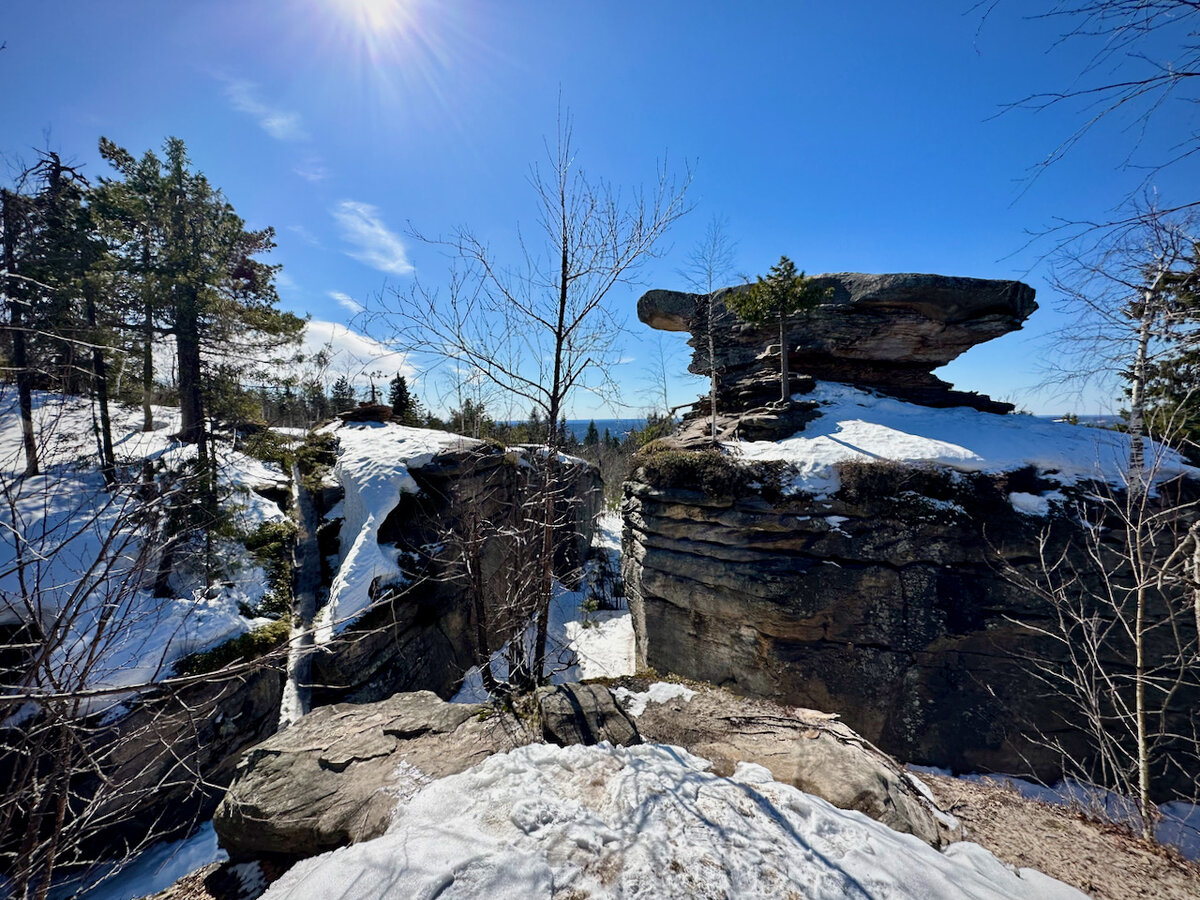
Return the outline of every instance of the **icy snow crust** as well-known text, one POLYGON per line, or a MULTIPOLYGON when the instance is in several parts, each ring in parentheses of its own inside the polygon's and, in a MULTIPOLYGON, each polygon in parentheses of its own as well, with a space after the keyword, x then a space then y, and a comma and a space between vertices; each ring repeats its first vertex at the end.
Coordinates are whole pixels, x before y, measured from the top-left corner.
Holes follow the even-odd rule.
MULTIPOLYGON (((1092 480, 1123 486, 1129 452, 1129 436, 1113 431, 1041 420, 1030 416, 989 414, 966 407, 935 409, 884 397, 844 384, 820 382, 812 393, 794 397, 799 401, 813 400, 820 404, 820 416, 795 435, 776 442, 735 442, 727 445, 751 460, 784 460, 797 468, 792 489, 826 497, 839 488, 836 464, 851 460, 938 464, 963 472, 999 473, 1031 466, 1063 485, 1092 480)), ((1176 452, 1150 441, 1145 455, 1157 481, 1185 473, 1200 477, 1200 471, 1187 465, 1176 452)), ((1025 514, 1044 515, 1050 506, 1033 495, 1013 495, 1013 506, 1025 514)))
POLYGON ((1034 870, 1013 871, 977 844, 959 842, 940 854, 913 836, 900 834, 856 812, 847 812, 772 779, 766 768, 742 763, 730 779, 707 773, 708 763, 679 748, 661 745, 560 747, 540 744, 493 756, 466 772, 430 783, 400 812, 385 836, 298 863, 263 896, 268 900, 331 900, 367 897, 512 900, 557 897, 698 898, 770 898, 790 896, 828 900, 851 898, 933 900, 969 897, 979 900, 1077 900, 1085 895, 1034 870))
POLYGON ((345 491, 339 567, 330 589, 328 604, 317 614, 316 639, 323 642, 339 632, 371 606, 373 586, 387 582, 398 583, 403 576, 394 550, 381 548, 377 540, 379 528, 398 503, 402 493, 419 493, 419 488, 409 471, 426 465, 438 454, 448 450, 477 445, 477 441, 442 432, 378 422, 337 423, 324 430, 337 436, 339 447, 334 476, 345 491))
MULTIPOLYGON (((83 398, 34 393, 34 428, 38 438, 42 475, 21 478, 25 461, 15 390, 0 392, 0 468, 12 502, 0 504, 0 625, 36 617, 48 623, 69 604, 78 614, 69 618, 69 632, 57 649, 53 671, 74 671, 95 653, 88 672, 87 688, 119 688, 144 684, 170 674, 171 663, 189 653, 210 647, 248 630, 257 623, 238 614, 239 604, 256 605, 265 593, 266 575, 247 555, 217 592, 208 595, 185 578, 172 576, 175 598, 155 598, 145 584, 154 573, 135 564, 145 549, 131 519, 138 502, 132 490, 109 494, 99 471, 92 405, 83 398), (22 540, 23 571, 17 571, 18 539, 22 540), (26 607, 22 598, 36 592, 34 610, 26 607), (102 553, 106 540, 112 540, 107 554, 102 553)), ((154 407, 155 431, 142 433, 142 410, 112 405, 115 456, 119 465, 139 466, 143 460, 162 461, 173 470, 195 454, 196 448, 170 439, 181 427, 178 408, 154 407)), ((262 523, 285 518, 278 505, 254 492, 254 488, 286 486, 288 478, 276 467, 217 444, 219 483, 234 490, 235 524, 247 532, 262 523)), ((246 553, 240 544, 231 541, 227 554, 246 553)))

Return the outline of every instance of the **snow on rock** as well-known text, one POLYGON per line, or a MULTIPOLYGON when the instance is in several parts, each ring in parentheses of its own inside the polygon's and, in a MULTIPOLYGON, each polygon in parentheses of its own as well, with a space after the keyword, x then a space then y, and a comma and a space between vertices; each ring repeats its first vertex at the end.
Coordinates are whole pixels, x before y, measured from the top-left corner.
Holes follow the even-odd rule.
POLYGON ((448 433, 379 422, 338 423, 326 429, 337 437, 339 446, 334 476, 345 491, 339 567, 330 589, 328 604, 318 613, 317 640, 325 640, 343 629, 371 605, 373 587, 381 583, 398 580, 403 576, 394 552, 380 547, 377 539, 379 528, 398 503, 402 493, 418 493, 419 488, 409 471, 428 464, 436 455, 445 451, 474 445, 479 442, 448 433))
POLYGON ((683 685, 661 682, 657 682, 649 686, 646 692, 636 693, 622 687, 615 689, 614 695, 630 715, 635 718, 641 716, 650 702, 661 704, 677 698, 687 701, 695 697, 695 692, 683 685))
POLYGON ((562 897, 719 898, 778 897, 948 900, 971 896, 975 900, 1077 900, 1085 895, 1034 870, 1009 868, 977 844, 957 843, 941 854, 914 838, 777 782, 760 766, 741 764, 730 779, 710 774, 707 762, 679 748, 661 745, 567 747, 539 744, 492 756, 475 768, 425 785, 399 814, 385 836, 298 863, 263 896, 268 900, 331 900, 366 897, 481 898, 492 900, 562 897))
MULTIPOLYGON (((634 634, 631 613, 627 610, 599 610, 588 613, 581 608, 587 594, 586 587, 573 591, 566 589, 556 578, 548 622, 547 643, 551 683, 561 684, 590 679, 634 674, 636 667, 634 634)), ((605 513, 598 517, 592 547, 608 555, 608 578, 620 570, 620 533, 623 526, 621 517, 615 513, 605 513)), ((462 685, 451 701, 458 703, 485 703, 491 698, 483 686, 481 670, 475 665, 464 674, 462 685)), ((510 644, 493 653, 490 663, 494 676, 501 681, 507 679, 510 644)), ((582 584, 589 585, 605 575, 597 570, 593 559, 587 562, 582 584)), ((535 633, 532 621, 520 638, 532 650, 535 633)))
POLYGON ((1018 512, 1026 515, 1044 517, 1050 513, 1052 502, 1062 503, 1067 499, 1060 491, 1051 491, 1041 494, 1032 494, 1024 492, 1011 492, 1008 498, 1012 507, 1018 512))
MULTIPOLYGON (((803 401, 817 401, 820 415, 800 432, 780 441, 736 442, 728 445, 750 460, 784 460, 797 469, 792 489, 827 496, 840 487, 835 465, 850 460, 877 461, 882 460, 943 465, 959 471, 995 473, 1032 466, 1065 485, 1084 480, 1097 480, 1121 487, 1129 454, 1129 436, 1118 432, 1038 419, 1030 416, 985 413, 966 407, 935 409, 885 397, 844 384, 820 382, 812 393, 794 398, 803 401)), ((1200 476, 1200 471, 1187 465, 1179 454, 1157 443, 1148 442, 1146 458, 1158 481, 1184 473, 1200 476)))

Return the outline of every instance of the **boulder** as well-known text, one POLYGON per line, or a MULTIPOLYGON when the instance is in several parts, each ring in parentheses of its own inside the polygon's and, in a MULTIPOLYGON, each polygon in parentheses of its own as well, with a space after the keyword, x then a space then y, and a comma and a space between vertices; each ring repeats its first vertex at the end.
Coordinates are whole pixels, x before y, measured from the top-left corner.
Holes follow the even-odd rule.
POLYGON ((545 740, 560 746, 591 745, 605 741, 617 746, 623 746, 641 743, 638 730, 632 719, 618 706, 608 688, 595 684, 568 684, 539 689, 537 696, 539 715, 545 740))
POLYGON ((319 708, 247 752, 238 764, 231 786, 215 812, 214 823, 221 845, 234 858, 302 858, 383 834, 398 804, 431 780, 465 770, 490 755, 531 741, 533 736, 513 715, 477 705, 451 704, 426 691, 397 695, 373 704, 338 704, 319 708))
MULTIPOLYGON (((620 701, 607 686, 592 683, 561 685, 540 690, 535 701, 540 724, 490 706, 445 703, 430 692, 400 694, 376 703, 323 706, 247 752, 238 765, 232 783, 213 820, 221 844, 234 860, 303 858, 383 834, 403 803, 431 780, 460 772, 490 756, 544 738, 560 745, 611 743, 625 746, 646 740, 677 745, 713 761, 716 774, 730 775, 739 761, 754 762, 769 768, 776 777, 846 809, 855 809, 936 846, 954 837, 896 764, 833 717, 744 698, 716 689, 698 690, 686 701, 629 703, 630 690, 619 691, 620 701)), ((644 684, 627 678, 621 684, 644 688, 644 684)))
POLYGON ((695 684, 684 690, 668 691, 662 701, 641 695, 644 707, 636 719, 638 729, 645 741, 676 745, 712 762, 715 774, 730 776, 739 762, 751 762, 769 769, 774 779, 820 797, 838 808, 858 811, 902 833, 912 834, 937 849, 962 837, 961 828, 928 800, 898 763, 858 735, 834 715, 740 697, 723 690, 695 684))
MULTIPOLYGON (((1032 288, 1020 282, 919 274, 875 274, 843 273, 814 276, 819 284, 832 290, 830 298, 815 309, 792 318, 788 348, 791 370, 818 378, 870 387, 907 400, 935 406, 965 405, 994 412, 1009 411, 1011 407, 974 394, 958 392, 930 373, 973 346, 1018 329, 1037 306, 1032 288)), ((716 367, 720 375, 719 401, 727 408, 743 410, 747 402, 745 385, 779 370, 778 350, 763 352, 779 340, 776 326, 755 326, 742 320, 726 308, 723 297, 749 287, 744 285, 719 291, 714 302, 712 320, 716 367)), ((695 349, 689 371, 706 375, 710 370, 708 346, 709 305, 705 295, 654 289, 638 299, 638 318, 655 329, 691 332, 690 345, 695 349)))

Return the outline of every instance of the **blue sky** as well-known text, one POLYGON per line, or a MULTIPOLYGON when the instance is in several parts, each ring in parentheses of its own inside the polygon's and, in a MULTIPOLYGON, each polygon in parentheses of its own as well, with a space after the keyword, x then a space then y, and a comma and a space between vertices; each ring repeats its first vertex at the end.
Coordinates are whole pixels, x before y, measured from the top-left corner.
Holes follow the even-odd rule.
MULTIPOLYGON (((415 272, 435 284, 446 270, 441 254, 406 235, 409 224, 430 235, 468 224, 502 256, 513 251, 517 223, 532 227, 534 211, 527 173, 553 135, 559 94, 574 116, 579 161, 588 172, 627 188, 650 182, 661 159, 692 167, 694 211, 667 235, 667 254, 643 273, 648 287, 684 287, 677 270, 713 215, 726 217, 740 273, 761 274, 785 252, 807 271, 911 271, 1027 280, 1043 306, 1022 332, 974 349, 940 373, 961 388, 984 391, 1038 412, 1106 410, 1102 391, 1077 399, 1035 390, 1051 331, 1066 324, 1045 281, 1044 244, 1026 248, 1026 235, 1054 219, 1101 216, 1139 184, 1145 173, 1121 166, 1136 139, 1128 119, 1106 119, 1072 152, 1030 185, 1027 175, 1087 114, 1078 106, 997 114, 1005 103, 1074 84, 1095 46, 1071 42, 1053 48, 1062 23, 1028 18, 1048 4, 1012 0, 983 20, 972 2, 654 2, 543 0, 205 0, 201 2, 42 0, 7 4, 0 25, 0 87, 5 97, 0 149, 12 162, 45 145, 103 175, 95 144, 102 134, 139 155, 172 135, 185 139, 193 160, 253 227, 276 227, 283 305, 326 323, 345 323, 351 307, 389 285, 404 288, 415 272)), ((647 375, 658 344, 633 312, 641 289, 618 287, 610 298, 629 326, 619 408, 580 394, 572 412, 578 416, 636 415, 651 401, 647 375)), ((1140 144, 1138 160, 1165 157, 1173 111, 1169 106, 1140 144)), ((1195 168, 1175 167, 1156 181, 1165 200, 1195 181, 1195 168)), ((704 390, 701 379, 673 383, 673 403, 704 390)), ((688 352, 676 335, 663 343, 679 372, 688 352)))

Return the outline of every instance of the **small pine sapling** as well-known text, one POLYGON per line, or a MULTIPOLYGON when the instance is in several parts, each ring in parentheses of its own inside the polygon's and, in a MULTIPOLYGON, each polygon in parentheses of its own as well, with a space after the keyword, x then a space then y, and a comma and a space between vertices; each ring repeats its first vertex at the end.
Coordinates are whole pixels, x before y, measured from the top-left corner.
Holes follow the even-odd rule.
POLYGON ((772 267, 765 277, 761 276, 745 290, 731 292, 724 299, 727 307, 744 320, 756 325, 765 325, 776 319, 779 327, 781 390, 780 403, 786 406, 790 401, 787 333, 789 317, 812 309, 831 296, 833 289, 820 287, 815 279, 806 277, 803 271, 797 273, 794 263, 787 256, 781 256, 779 263, 772 267))

